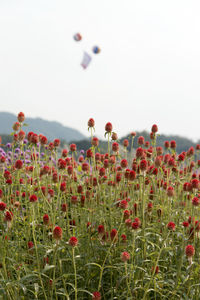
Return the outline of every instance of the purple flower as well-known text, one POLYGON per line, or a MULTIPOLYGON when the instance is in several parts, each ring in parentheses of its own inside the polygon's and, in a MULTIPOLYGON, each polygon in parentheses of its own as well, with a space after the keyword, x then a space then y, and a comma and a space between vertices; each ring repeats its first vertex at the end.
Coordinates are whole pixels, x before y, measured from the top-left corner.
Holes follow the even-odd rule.
POLYGON ((12 146, 11 145, 11 144, 12 143, 7 143, 6 146, 9 150, 12 146))

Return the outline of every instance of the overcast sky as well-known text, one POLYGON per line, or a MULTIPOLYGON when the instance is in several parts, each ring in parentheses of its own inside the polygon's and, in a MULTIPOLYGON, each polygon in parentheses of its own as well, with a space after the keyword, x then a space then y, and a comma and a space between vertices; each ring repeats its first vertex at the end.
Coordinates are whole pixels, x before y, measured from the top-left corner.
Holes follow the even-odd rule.
POLYGON ((114 130, 120 137, 132 131, 143 130, 150 130, 152 124, 157 123, 160 133, 171 133, 189 137, 195 140, 200 139, 199 123, 200 103, 200 0, 186 0, 43 0, 0 0, 0 111, 6 111, 16 113, 22 111, 29 117, 40 117, 45 119, 58 121, 66 125, 77 129, 87 135, 87 121, 92 116, 96 122, 96 132, 98 136, 103 136, 105 123, 109 121, 113 123, 114 130), (94 55, 91 63, 87 70, 83 70, 80 65, 84 50, 91 54, 92 45, 98 45, 102 50, 100 54, 94 55), (75 32, 80 32, 84 39, 77 44, 72 37, 75 32))

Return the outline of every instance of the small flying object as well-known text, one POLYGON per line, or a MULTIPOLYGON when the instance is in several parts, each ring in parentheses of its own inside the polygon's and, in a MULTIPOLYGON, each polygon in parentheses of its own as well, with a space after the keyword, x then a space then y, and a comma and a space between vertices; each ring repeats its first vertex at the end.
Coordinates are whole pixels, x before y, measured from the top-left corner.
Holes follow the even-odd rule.
POLYGON ((98 46, 94 46, 92 49, 93 53, 96 54, 97 54, 101 52, 101 50, 98 46))
POLYGON ((76 33, 74 36, 74 40, 77 41, 81 41, 82 39, 82 37, 80 33, 76 33))
POLYGON ((83 58, 81 64, 81 66, 84 68, 82 69, 86 69, 90 63, 92 59, 92 57, 86 52, 83 53, 83 58))

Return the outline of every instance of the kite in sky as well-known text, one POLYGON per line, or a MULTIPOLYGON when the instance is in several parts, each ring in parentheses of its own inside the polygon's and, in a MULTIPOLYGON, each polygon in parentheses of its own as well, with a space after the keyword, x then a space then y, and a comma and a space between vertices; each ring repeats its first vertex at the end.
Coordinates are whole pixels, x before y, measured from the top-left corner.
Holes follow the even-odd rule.
MULTIPOLYGON (((84 51, 82 60, 81 65, 84 68, 82 69, 86 69, 90 63, 92 59, 92 56, 90 55, 86 52, 85 53, 84 51)), ((73 37, 76 42, 78 42, 82 40, 82 35, 79 33, 75 33, 73 37)), ((95 46, 92 48, 92 52, 95 54, 96 54, 100 53, 101 49, 97 46, 95 46)))
POLYGON ((85 70, 87 68, 90 63, 92 59, 92 57, 86 52, 84 52, 83 57, 81 64, 81 65, 85 70))
POLYGON ((77 41, 81 41, 82 39, 82 37, 80 33, 76 33, 74 36, 74 40, 77 41))

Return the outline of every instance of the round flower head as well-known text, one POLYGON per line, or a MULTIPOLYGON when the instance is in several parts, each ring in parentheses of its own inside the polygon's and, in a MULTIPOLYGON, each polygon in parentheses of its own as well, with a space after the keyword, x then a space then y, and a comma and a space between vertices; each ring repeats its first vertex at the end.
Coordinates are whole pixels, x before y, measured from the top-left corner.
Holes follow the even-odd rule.
POLYGON ((101 300, 101 293, 97 291, 96 291, 94 292, 93 292, 92 296, 92 300, 101 300))
POLYGON ((109 121, 108 123, 106 123, 105 127, 105 131, 110 133, 112 130, 112 125, 109 121))
POLYGON ((192 264, 192 257, 194 256, 195 252, 195 248, 191 245, 187 245, 185 248, 185 253, 187 257, 190 264, 192 264))
POLYGON ((29 199, 30 202, 37 202, 37 200, 38 200, 36 195, 34 194, 30 196, 29 199))
POLYGON ((61 240, 62 238, 62 228, 58 226, 56 226, 53 231, 53 237, 57 240, 61 240))
POLYGON ((19 122, 21 123, 24 122, 25 118, 25 114, 23 112, 19 112, 21 113, 18 113, 18 117, 17 117, 19 122))
POLYGON ((185 248, 185 253, 187 257, 191 257, 194 256, 195 252, 195 248, 191 245, 187 245, 185 248))
POLYGON ((153 126, 152 124, 152 129, 150 130, 154 133, 156 133, 158 131, 158 127, 155 123, 153 126))
POLYGON ((170 230, 174 231, 175 229, 175 223, 171 222, 170 221, 167 225, 167 228, 170 230))
POLYGON ((73 236, 73 237, 70 238, 68 242, 70 246, 74 247, 77 246, 78 242, 78 239, 77 238, 73 236))
POLYGON ((93 118, 90 118, 88 121, 88 127, 91 128, 95 126, 95 122, 93 118))
POLYGON ((128 262, 126 261, 130 260, 130 254, 129 253, 125 251, 126 252, 122 252, 121 255, 121 260, 124 262, 128 262))

